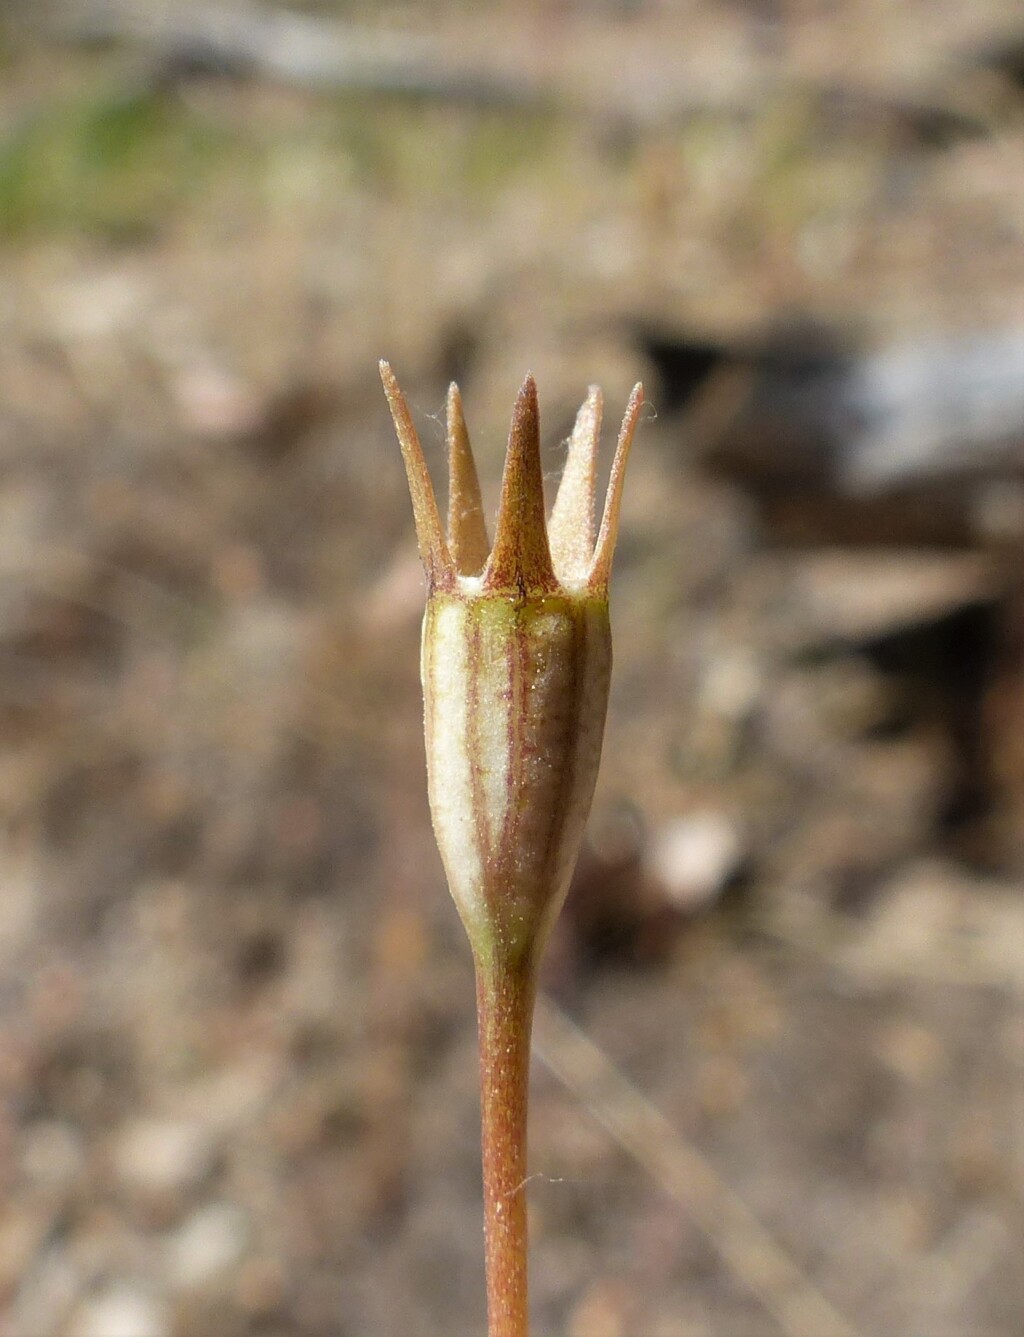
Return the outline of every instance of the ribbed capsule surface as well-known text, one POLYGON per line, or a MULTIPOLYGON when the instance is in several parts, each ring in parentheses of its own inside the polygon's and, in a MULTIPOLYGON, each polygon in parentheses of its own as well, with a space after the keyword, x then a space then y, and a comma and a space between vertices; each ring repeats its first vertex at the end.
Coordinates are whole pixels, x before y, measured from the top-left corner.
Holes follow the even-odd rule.
POLYGON ((423 629, 422 662, 429 797, 435 832, 451 891, 472 941, 512 955, 540 951, 567 891, 591 802, 599 764, 611 669, 611 646, 607 600, 563 592, 526 599, 473 592, 434 595, 428 602, 423 629))
POLYGON ((381 374, 405 463, 428 592, 421 655, 429 794, 435 832, 451 889, 478 960, 524 961, 539 954, 567 891, 593 794, 600 757, 611 668, 608 593, 625 469, 643 400, 640 384, 631 393, 619 434, 600 526, 596 522, 596 466, 602 413, 602 393, 592 385, 577 416, 550 524, 546 518, 536 385, 527 375, 513 409, 493 543, 488 541, 477 474, 458 389, 450 387, 447 405, 449 464, 448 526, 446 534, 409 407, 388 364, 381 363, 381 374))

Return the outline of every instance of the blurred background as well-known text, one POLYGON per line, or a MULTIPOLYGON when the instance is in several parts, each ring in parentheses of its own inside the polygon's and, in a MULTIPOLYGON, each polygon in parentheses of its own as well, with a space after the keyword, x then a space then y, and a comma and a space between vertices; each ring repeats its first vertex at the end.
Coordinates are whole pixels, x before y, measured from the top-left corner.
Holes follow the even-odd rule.
POLYGON ((593 380, 605 388, 607 448, 633 381, 644 379, 650 404, 633 459, 612 598, 617 657, 604 762, 586 849, 547 964, 531 1108, 533 1282, 537 1337, 1012 1337, 1024 1311, 1019 1254, 1024 1092, 1024 27, 1016 0, 518 0, 518 4, 5 0, 0 7, 0 1326, 3 1337, 479 1337, 484 1321, 471 964, 428 828, 416 659, 423 592, 404 477, 375 366, 392 360, 444 489, 441 414, 448 380, 459 379, 489 496, 494 498, 513 395, 528 368, 540 385, 546 470, 557 479, 574 411, 593 380))

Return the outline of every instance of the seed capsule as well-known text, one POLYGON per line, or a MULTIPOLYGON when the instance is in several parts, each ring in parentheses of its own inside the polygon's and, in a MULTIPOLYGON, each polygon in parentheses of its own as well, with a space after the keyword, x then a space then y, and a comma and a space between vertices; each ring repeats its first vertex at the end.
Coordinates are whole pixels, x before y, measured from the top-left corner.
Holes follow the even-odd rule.
POLYGON ((538 956, 566 894, 587 819, 599 765, 611 668, 608 587, 625 467, 643 397, 639 384, 630 398, 617 447, 600 533, 595 540, 594 495, 602 396, 592 387, 577 419, 550 527, 545 522, 536 387, 528 376, 514 409, 493 547, 488 546, 475 467, 456 387, 450 389, 448 403, 450 482, 448 533, 445 537, 415 427, 389 366, 382 362, 381 373, 405 460, 428 588, 421 659, 430 804, 434 829, 452 893, 477 956, 523 959, 538 956))

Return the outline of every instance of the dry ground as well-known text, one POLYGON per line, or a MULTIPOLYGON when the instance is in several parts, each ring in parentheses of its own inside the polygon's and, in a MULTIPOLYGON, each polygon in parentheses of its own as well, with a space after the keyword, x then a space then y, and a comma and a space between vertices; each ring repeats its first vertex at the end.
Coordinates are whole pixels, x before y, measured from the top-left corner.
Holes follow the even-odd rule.
POLYGON ((853 544, 835 544, 826 497, 792 496, 804 542, 773 536, 756 486, 706 467, 695 447, 705 421, 652 358, 652 334, 726 356, 798 316, 868 346, 1024 321, 1022 33, 1010 2, 734 5, 302 6, 312 19, 367 24, 386 42, 432 34, 445 77, 512 82, 526 103, 324 92, 162 60, 139 38, 92 47, 56 37, 29 5, 6 4, 0 63, 0 1325, 4 1337, 462 1337, 484 1327, 470 965, 428 830, 416 674, 421 588, 407 497, 374 365, 385 354, 406 386, 434 464, 446 380, 457 375, 492 494, 513 394, 528 366, 538 377, 550 473, 587 382, 601 382, 611 419, 640 375, 653 405, 634 459, 613 601, 618 664, 591 838, 550 960, 535 1074, 530 1195, 537 1337, 1012 1337, 1024 1311, 1020 1266, 1024 823, 1019 545, 967 527, 911 552, 897 505, 853 544))

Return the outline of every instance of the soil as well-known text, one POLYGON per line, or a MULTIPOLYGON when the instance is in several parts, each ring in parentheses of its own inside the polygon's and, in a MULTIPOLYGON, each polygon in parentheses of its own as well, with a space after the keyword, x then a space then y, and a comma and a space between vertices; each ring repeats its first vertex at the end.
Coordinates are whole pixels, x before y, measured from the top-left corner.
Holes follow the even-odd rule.
POLYGON ((631 467, 612 594, 616 663, 602 771, 586 847, 547 961, 530 1108, 532 1285, 536 1337, 1013 1337, 1024 1313, 1018 1246, 1024 1183, 1024 596, 1024 429, 948 474, 907 465, 897 486, 854 495, 844 484, 842 432, 822 451, 779 408, 769 433, 735 389, 753 374, 772 396, 781 348, 832 386, 870 353, 1017 330, 1024 320, 1022 31, 1015 5, 641 3, 296 7, 310 24, 370 27, 384 50, 418 35, 456 93, 339 91, 160 52, 139 31, 97 45, 72 34, 73 5, 4 5, 0 25, 0 1328, 1 1337, 466 1337, 484 1332, 472 967, 428 827, 417 675, 423 588, 405 483, 375 366, 387 356, 405 388, 443 496, 441 409, 455 376, 492 500, 515 390, 528 368, 539 384, 546 469, 557 479, 573 414, 592 381, 604 386, 606 446, 635 379, 650 402, 631 467))

